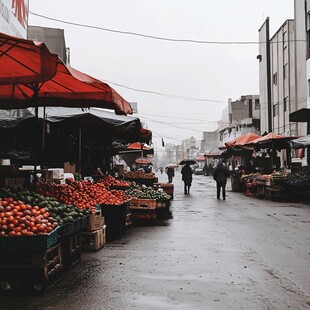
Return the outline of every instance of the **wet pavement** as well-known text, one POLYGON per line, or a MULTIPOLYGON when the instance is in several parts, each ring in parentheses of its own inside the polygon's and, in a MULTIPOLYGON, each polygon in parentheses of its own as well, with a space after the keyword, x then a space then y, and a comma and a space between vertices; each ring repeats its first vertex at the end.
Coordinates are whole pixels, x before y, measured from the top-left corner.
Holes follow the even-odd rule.
MULTIPOLYGON (((160 221, 155 226, 133 226, 121 239, 109 243, 98 252, 83 253, 82 261, 64 274, 63 280, 42 296, 14 297, 0 296, 0 310, 59 310, 83 309, 88 310, 117 309, 242 309, 290 309, 299 310, 310 309, 310 205, 291 202, 277 202, 249 197, 228 190, 226 201, 216 199, 215 186, 212 177, 194 176, 193 186, 190 195, 184 195, 181 177, 178 171, 174 179, 175 195, 171 209, 174 218, 160 221)), ((166 181, 166 175, 159 175, 160 181, 166 181)))

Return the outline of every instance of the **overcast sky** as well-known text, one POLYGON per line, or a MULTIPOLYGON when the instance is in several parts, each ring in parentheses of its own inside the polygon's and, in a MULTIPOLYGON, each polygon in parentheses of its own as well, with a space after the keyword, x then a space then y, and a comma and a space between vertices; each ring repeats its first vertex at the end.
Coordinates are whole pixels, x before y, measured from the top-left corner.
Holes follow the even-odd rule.
MULTIPOLYGON (((155 146, 160 152, 161 148, 159 141, 163 138, 166 143, 180 144, 181 140, 194 136, 197 140, 202 140, 202 131, 216 130, 216 121, 220 119, 222 111, 227 105, 227 98, 238 99, 241 95, 258 94, 258 44, 233 45, 204 44, 158 40, 70 25, 38 17, 30 13, 29 18, 29 25, 42 26, 65 29, 66 45, 71 49, 71 65, 77 69, 97 78, 140 90, 158 92, 164 96, 130 90, 110 83, 127 101, 138 102, 139 116, 153 132, 155 146), (166 95, 203 99, 207 101, 175 99, 166 95)), ((227 41, 258 42, 258 30, 266 18, 270 17, 271 35, 289 18, 294 18, 293 0, 130 0, 93 0, 89 1, 69 0, 55 0, 51 1, 29 0, 30 11, 60 20, 111 29, 167 38, 209 41, 227 41)))

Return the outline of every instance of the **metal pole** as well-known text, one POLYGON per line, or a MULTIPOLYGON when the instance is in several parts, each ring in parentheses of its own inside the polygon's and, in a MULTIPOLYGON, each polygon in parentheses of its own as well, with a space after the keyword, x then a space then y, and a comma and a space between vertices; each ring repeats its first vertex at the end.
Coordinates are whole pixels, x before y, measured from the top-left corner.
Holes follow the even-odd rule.
POLYGON ((79 173, 82 174, 81 172, 81 168, 82 152, 82 129, 80 126, 79 131, 79 173))
POLYGON ((267 75, 267 96, 268 116, 268 132, 272 132, 272 111, 271 92, 271 65, 270 42, 270 36, 269 31, 270 33, 269 22, 269 16, 266 20, 266 55, 267 75))

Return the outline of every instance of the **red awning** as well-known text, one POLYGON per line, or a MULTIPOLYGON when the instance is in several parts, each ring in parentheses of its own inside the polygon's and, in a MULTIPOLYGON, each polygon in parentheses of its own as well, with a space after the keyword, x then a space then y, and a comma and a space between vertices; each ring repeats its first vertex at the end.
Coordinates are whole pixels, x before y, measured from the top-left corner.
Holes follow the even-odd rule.
POLYGON ((44 43, 39 43, 29 40, 22 39, 14 37, 1 33, 0 34, 0 85, 15 84, 28 84, 42 82, 51 79, 56 74, 57 62, 58 56, 50 52, 44 43))
POLYGON ((58 58, 57 72, 55 76, 46 82, 37 84, 32 87, 23 84, 13 85, 0 85, 0 109, 11 109, 24 108, 37 106, 52 106, 75 107, 97 107, 114 110, 119 114, 125 114, 133 112, 128 102, 119 95, 106 84, 99 81, 85 74, 71 68, 70 69, 58 58), (36 87, 38 88, 37 93, 38 98, 35 102, 33 98, 36 91, 36 87), (70 72, 74 72, 74 75, 70 72))
POLYGON ((225 147, 243 146, 248 143, 256 139, 262 137, 254 133, 247 133, 235 139, 225 143, 225 147))
POLYGON ((276 134, 272 132, 266 135, 253 140, 249 143, 246 144, 249 145, 262 144, 269 143, 276 140, 280 141, 281 140, 287 141, 290 140, 298 138, 296 137, 290 137, 276 134))
POLYGON ((143 150, 150 150, 150 148, 144 145, 142 146, 143 145, 139 142, 135 142, 131 144, 127 147, 127 149, 132 150, 141 150, 143 146, 143 150))
POLYGON ((140 158, 135 159, 135 163, 145 165, 152 165, 152 162, 146 158, 142 157, 140 158))

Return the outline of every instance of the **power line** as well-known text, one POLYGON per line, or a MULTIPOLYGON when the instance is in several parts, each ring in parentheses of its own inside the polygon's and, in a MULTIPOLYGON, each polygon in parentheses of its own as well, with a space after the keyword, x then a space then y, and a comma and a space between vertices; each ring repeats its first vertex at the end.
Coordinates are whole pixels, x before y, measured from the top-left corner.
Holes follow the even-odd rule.
MULTIPOLYGON (((144 34, 135 32, 119 30, 108 28, 73 22, 63 20, 55 18, 50 17, 30 11, 30 14, 35 16, 49 20, 58 22, 70 25, 81 27, 93 29, 104 31, 115 33, 140 37, 151 39, 174 42, 201 44, 226 45, 252 45, 263 44, 267 42, 251 41, 211 41, 191 39, 181 39, 164 37, 144 34)), ((307 40, 289 40, 285 42, 290 42, 305 41, 307 40)), ((276 44, 280 44, 284 42, 281 42, 271 42, 269 43, 276 44)))
POLYGON ((110 84, 125 88, 131 90, 135 91, 140 92, 158 95, 163 96, 169 98, 180 100, 186 100, 202 102, 210 102, 223 103, 227 103, 227 101, 224 101, 209 99, 198 98, 190 97, 179 96, 170 94, 166 94, 155 91, 148 90, 144 90, 136 88, 131 87, 117 83, 110 81, 102 79, 103 82, 106 82, 110 84))

